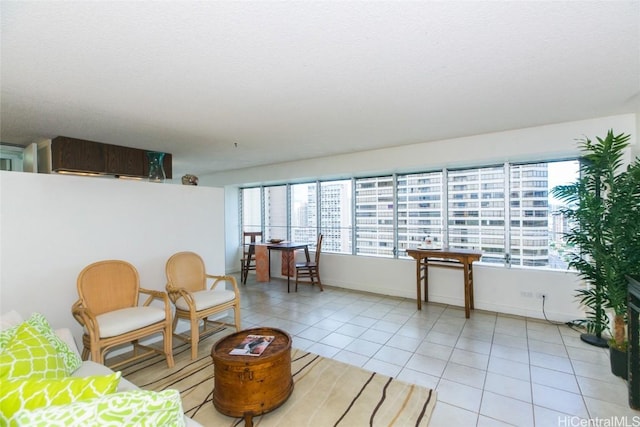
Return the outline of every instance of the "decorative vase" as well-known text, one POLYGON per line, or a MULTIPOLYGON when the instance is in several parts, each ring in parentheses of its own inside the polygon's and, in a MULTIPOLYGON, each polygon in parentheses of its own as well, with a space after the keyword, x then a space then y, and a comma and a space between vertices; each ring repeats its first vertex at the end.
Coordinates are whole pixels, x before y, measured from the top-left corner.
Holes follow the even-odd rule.
POLYGON ((163 183, 166 177, 164 169, 163 164, 165 153, 161 152, 148 152, 146 153, 149 163, 149 173, 148 178, 149 182, 163 183))

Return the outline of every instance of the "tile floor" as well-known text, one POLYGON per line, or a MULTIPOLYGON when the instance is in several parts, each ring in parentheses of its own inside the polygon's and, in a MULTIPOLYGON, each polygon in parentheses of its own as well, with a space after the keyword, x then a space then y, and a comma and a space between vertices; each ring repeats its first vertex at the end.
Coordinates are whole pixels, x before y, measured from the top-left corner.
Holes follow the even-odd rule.
POLYGON ((596 348, 582 342, 578 332, 564 325, 557 325, 544 321, 476 310, 465 320, 463 308, 429 303, 418 312, 415 300, 350 291, 326 286, 324 292, 301 284, 298 292, 286 293, 286 281, 274 280, 269 283, 256 283, 251 274, 246 285, 240 284, 243 328, 258 326, 278 327, 291 333, 295 347, 403 380, 436 389, 438 401, 430 422, 432 427, 501 426, 632 426, 640 425, 640 412, 629 409, 625 381, 611 374, 607 350, 596 348))

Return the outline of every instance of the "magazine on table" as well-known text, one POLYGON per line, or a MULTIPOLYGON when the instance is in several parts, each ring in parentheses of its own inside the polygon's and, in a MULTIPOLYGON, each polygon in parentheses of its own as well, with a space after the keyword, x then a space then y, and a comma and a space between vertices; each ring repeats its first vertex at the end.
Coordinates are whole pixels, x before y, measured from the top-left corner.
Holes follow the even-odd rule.
POLYGON ((229 354, 234 355, 239 355, 260 356, 264 351, 269 344, 274 340, 274 336, 254 335, 247 335, 241 343, 231 350, 229 354))

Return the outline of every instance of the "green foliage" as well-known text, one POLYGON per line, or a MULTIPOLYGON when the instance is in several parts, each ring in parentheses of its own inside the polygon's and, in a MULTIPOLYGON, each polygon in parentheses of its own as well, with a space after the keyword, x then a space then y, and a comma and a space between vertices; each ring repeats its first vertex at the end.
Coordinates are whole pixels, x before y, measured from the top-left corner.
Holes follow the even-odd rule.
POLYGON ((604 139, 598 138, 596 142, 586 139, 581 140, 580 147, 585 155, 581 158, 580 177, 575 183, 555 187, 551 192, 555 197, 565 202, 567 206, 561 210, 571 225, 565 236, 569 245, 578 249, 569 255, 569 266, 575 269, 588 286, 576 291, 581 303, 587 307, 587 318, 584 323, 589 331, 599 337, 609 324, 607 310, 611 310, 616 316, 625 316, 627 308, 627 281, 624 275, 637 275, 640 271, 640 162, 637 158, 625 169, 623 165, 625 151, 629 144, 630 135, 615 135, 611 129, 604 139))

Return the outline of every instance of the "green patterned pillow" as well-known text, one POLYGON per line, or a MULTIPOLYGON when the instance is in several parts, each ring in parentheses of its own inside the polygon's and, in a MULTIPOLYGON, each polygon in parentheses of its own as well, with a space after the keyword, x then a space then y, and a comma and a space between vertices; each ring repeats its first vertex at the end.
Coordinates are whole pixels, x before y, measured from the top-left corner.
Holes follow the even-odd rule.
POLYGON ((76 352, 71 349, 65 342, 56 335, 46 318, 41 313, 33 313, 31 317, 26 322, 33 326, 44 335, 62 358, 64 362, 68 375, 78 369, 83 362, 76 352))
POLYGON ((43 334, 27 322, 23 322, 12 332, 7 333, 12 336, 6 343, 6 347, 0 348, 0 379, 42 378, 55 379, 63 378, 68 375, 63 359, 43 334))
POLYGON ((116 427, 125 426, 148 427, 181 427, 185 426, 184 416, 179 392, 175 390, 167 390, 158 392, 139 390, 124 391, 89 400, 75 402, 69 405, 45 407, 31 411, 19 411, 14 418, 18 426, 41 427, 116 427))
MULTIPOLYGON (((82 361, 80 357, 61 339, 57 336, 44 316, 39 313, 33 313, 31 317, 26 321, 20 324, 26 323, 32 326, 45 337, 62 358, 68 375, 75 371, 81 365, 82 361)), ((18 325, 0 332, 0 352, 3 352, 8 345, 14 338, 20 325, 18 325)))
POLYGON ((2 392, 0 396, 0 426, 13 426, 17 424, 11 418, 17 412, 21 410, 32 410, 53 405, 66 405, 77 401, 91 399, 115 392, 120 381, 121 373, 115 372, 107 376, 69 377, 62 379, 22 379, 18 380, 6 379, 0 380, 0 388, 2 392))

